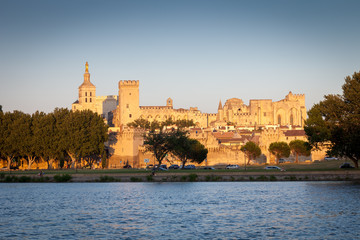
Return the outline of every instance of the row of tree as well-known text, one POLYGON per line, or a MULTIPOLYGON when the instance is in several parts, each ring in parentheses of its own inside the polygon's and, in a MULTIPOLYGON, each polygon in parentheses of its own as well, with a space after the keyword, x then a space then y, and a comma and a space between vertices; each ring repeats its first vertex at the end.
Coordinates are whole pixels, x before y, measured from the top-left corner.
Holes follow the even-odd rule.
MULTIPOLYGON (((301 156, 309 156, 311 152, 311 147, 309 143, 301 140, 293 140, 288 144, 285 142, 275 142, 271 143, 268 150, 272 154, 276 157, 276 163, 279 164, 279 159, 285 157, 289 157, 291 152, 296 158, 295 162, 298 163, 298 157, 301 156)), ((260 156, 261 154, 261 150, 259 146, 255 143, 250 141, 243 146, 242 146, 240 150, 246 154, 248 161, 248 165, 250 162, 250 160, 260 156)))
POLYGON ((151 122, 145 119, 141 118, 139 118, 130 123, 128 123, 128 126, 131 127, 140 128, 151 131, 154 131, 158 129, 163 129, 164 127, 171 126, 177 126, 177 127, 182 129, 185 128, 195 126, 195 122, 194 124, 193 120, 177 120, 175 121, 170 118, 165 121, 161 122, 155 120, 151 122))
POLYGON ((63 164, 65 159, 69 159, 71 163, 71 167, 74 167, 77 161, 84 160, 91 167, 95 161, 106 155, 104 143, 106 142, 108 137, 107 130, 108 127, 99 115, 88 110, 84 111, 77 111, 73 112, 63 108, 61 109, 56 109, 51 113, 47 114, 42 112, 37 112, 31 115, 18 111, 4 113, 0 111, 0 157, 7 160, 7 167, 10 168, 12 163, 22 159, 26 159, 29 170, 35 161, 43 161, 48 163, 48 168, 51 168, 54 162, 58 161, 60 166, 63 164))

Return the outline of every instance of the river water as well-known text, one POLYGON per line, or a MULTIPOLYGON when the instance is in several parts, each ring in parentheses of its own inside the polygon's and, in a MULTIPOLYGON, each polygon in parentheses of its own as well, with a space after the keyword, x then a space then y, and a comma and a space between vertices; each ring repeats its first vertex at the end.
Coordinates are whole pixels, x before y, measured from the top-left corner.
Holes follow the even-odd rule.
POLYGON ((4 183, 0 184, 0 239, 359 239, 360 201, 360 185, 344 182, 196 182, 192 183, 4 183))

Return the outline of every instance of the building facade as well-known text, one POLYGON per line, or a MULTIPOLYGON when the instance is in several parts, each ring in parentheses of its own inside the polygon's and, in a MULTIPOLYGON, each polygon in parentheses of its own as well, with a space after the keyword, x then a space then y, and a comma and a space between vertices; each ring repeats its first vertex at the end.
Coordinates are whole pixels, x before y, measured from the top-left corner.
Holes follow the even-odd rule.
POLYGON ((88 63, 86 63, 83 83, 79 87, 79 99, 72 104, 72 111, 89 109, 101 115, 110 126, 111 136, 108 144, 112 157, 109 164, 109 168, 119 168, 126 164, 138 167, 144 167, 143 157, 153 159, 150 153, 146 153, 143 144, 143 130, 131 128, 127 125, 137 119, 145 119, 151 122, 155 121, 162 122, 168 119, 177 120, 192 120, 197 126, 190 130, 190 137, 197 139, 209 150, 208 158, 204 164, 211 165, 224 163, 233 164, 240 164, 245 162, 245 156, 239 149, 248 141, 253 141, 260 145, 263 155, 257 160, 269 163, 275 159, 268 151, 268 147, 272 142, 281 141, 289 142, 295 139, 307 140, 302 127, 306 118, 305 95, 289 92, 284 99, 275 102, 270 99, 251 99, 248 105, 238 98, 232 98, 227 100, 224 105, 219 101, 217 113, 203 113, 195 107, 187 109, 174 109, 172 98, 167 98, 164 106, 140 106, 139 99, 139 90, 140 84, 139 80, 119 80, 118 85, 118 95, 102 96, 96 96, 96 87, 91 83, 88 63))

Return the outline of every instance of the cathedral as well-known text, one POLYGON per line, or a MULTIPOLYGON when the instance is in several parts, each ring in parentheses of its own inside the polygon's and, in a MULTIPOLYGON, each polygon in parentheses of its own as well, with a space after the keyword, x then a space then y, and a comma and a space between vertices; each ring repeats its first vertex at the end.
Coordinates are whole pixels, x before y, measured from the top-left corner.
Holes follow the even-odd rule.
MULTIPOLYGON (((109 125, 110 139, 108 145, 112 156, 108 168, 120 168, 127 164, 136 167, 145 167, 144 159, 153 159, 150 153, 146 152, 143 146, 143 138, 144 130, 131 128, 127 125, 137 119, 145 119, 151 122, 155 121, 162 122, 168 119, 177 120, 192 120, 197 125, 189 130, 191 138, 199 140, 209 151, 205 165, 225 164, 241 164, 245 162, 245 156, 238 149, 248 141, 256 142, 260 147, 263 154, 258 160, 259 163, 270 163, 274 161, 274 157, 269 153, 268 148, 272 142, 281 141, 289 142, 296 139, 307 140, 303 128, 306 118, 305 95, 289 92, 284 99, 275 102, 270 99, 251 99, 248 105, 238 98, 232 98, 227 100, 224 105, 219 101, 217 113, 203 113, 196 107, 174 109, 172 98, 167 98, 164 106, 139 106, 139 80, 119 80, 118 85, 118 95, 96 96, 96 87, 90 80, 89 66, 86 62, 83 82, 78 89, 78 100, 72 104, 72 111, 89 109, 101 115, 109 125)), ((175 162, 169 159, 169 164, 175 162)))

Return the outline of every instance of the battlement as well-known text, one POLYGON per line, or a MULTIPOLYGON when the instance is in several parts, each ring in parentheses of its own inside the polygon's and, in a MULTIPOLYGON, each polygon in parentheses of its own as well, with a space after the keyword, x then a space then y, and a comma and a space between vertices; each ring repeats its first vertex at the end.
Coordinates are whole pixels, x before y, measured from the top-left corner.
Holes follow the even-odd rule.
POLYGON ((174 109, 170 106, 140 106, 140 109, 153 110, 162 110, 167 109, 165 110, 170 109, 174 109))
POLYGON ((305 99, 305 94, 294 94, 290 91, 288 95, 286 95, 285 99, 288 100, 295 100, 304 101, 305 99))
POLYGON ((139 87, 139 80, 120 80, 119 83, 119 88, 122 87, 130 86, 133 87, 139 87))

